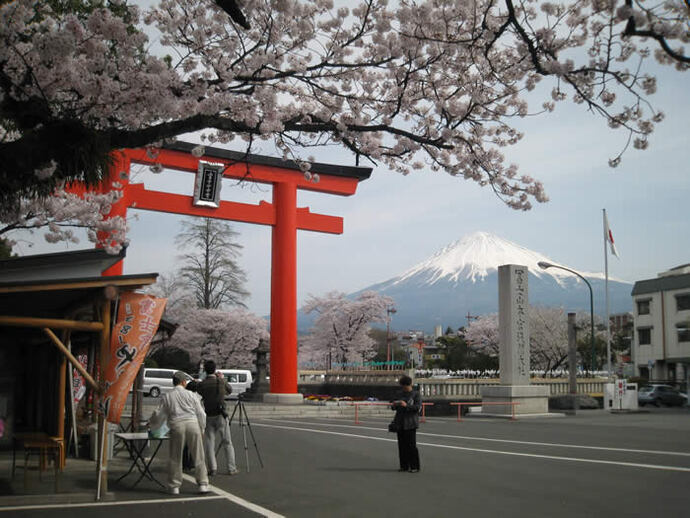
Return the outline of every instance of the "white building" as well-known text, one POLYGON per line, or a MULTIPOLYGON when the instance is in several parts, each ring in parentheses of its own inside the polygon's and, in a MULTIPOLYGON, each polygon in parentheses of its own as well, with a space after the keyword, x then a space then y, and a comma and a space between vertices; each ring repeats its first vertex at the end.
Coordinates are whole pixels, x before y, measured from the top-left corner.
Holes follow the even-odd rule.
POLYGON ((651 380, 686 381, 690 374, 690 263, 659 274, 657 278, 636 282, 632 290, 635 329, 633 342, 635 367, 640 376, 651 380))
POLYGON ((438 324, 435 326, 434 333, 434 337, 435 339, 440 337, 444 335, 442 325, 438 324))

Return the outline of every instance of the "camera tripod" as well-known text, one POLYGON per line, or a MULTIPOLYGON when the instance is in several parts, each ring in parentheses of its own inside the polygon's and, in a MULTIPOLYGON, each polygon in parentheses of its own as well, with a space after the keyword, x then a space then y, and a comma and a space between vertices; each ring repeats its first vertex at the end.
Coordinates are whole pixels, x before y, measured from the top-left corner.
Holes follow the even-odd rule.
POLYGON ((244 404, 241 396, 239 394, 237 402, 229 419, 229 427, 232 423, 232 421, 237 413, 238 418, 238 422, 243 434, 243 442, 247 471, 249 473, 249 462, 247 438, 247 430, 248 428, 261 468, 264 467, 260 454, 256 440, 254 436, 244 404))

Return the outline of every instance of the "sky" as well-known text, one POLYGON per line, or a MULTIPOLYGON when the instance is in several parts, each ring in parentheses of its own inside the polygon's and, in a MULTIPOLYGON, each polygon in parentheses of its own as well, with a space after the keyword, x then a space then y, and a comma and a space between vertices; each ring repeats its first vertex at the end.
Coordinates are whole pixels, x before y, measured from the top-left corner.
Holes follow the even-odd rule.
MULTIPOLYGON (((667 116, 650 137, 650 148, 644 152, 629 148, 617 169, 607 165, 625 143, 627 134, 609 129, 604 120, 588 112, 584 106, 563 102, 553 113, 520 121, 518 126, 526 135, 517 145, 503 150, 507 161, 519 164, 521 172, 542 181, 551 200, 524 213, 508 208, 490 190, 440 172, 420 171, 405 177, 376 165, 369 180, 360 183, 355 196, 345 197, 303 192, 298 193, 298 206, 345 218, 343 235, 298 232, 298 306, 311 294, 318 296, 334 290, 350 293, 398 275, 452 242, 474 231, 487 231, 545 255, 558 262, 580 271, 601 272, 604 268, 602 209, 606 208, 620 258, 609 257, 610 276, 632 282, 655 277, 658 273, 690 261, 690 178, 690 104, 687 97, 689 75, 665 69, 658 74, 659 88, 650 101, 667 116)), ((172 273, 180 265, 175 240, 180 217, 130 209, 130 244, 125 262, 125 273, 172 273)), ((270 306, 271 227, 233 223, 243 249, 239 262, 247 275, 248 309, 260 315, 268 315, 270 306)), ((156 176, 143 166, 133 166, 132 182, 143 181, 148 188, 192 195, 192 174, 168 171, 156 176)), ((272 200, 267 186, 238 185, 226 180, 223 186, 222 199, 255 203, 272 200)), ((20 242, 16 251, 23 254, 88 248, 90 243, 47 245, 38 232, 20 242)), ((351 152, 331 147, 323 152, 309 151, 318 161, 355 166, 351 152)), ((275 155, 269 147, 257 147, 253 153, 275 155)), ((198 135, 191 135, 183 140, 198 141, 198 135)))

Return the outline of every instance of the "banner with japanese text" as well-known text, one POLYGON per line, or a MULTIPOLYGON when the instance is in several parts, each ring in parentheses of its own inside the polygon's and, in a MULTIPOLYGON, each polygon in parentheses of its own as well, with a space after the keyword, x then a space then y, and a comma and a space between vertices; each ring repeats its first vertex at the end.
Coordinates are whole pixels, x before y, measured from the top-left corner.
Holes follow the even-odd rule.
POLYGON ((121 295, 116 322, 112 331, 110 347, 110 356, 104 379, 105 391, 98 409, 110 423, 119 423, 126 399, 150 346, 151 341, 156 333, 167 299, 159 298, 149 295, 128 292, 121 295))
MULTIPOLYGON (((80 402, 86 392, 86 381, 79 371, 73 367, 72 378, 73 392, 72 392, 75 405, 80 402)), ((76 358, 85 370, 88 368, 88 355, 86 351, 75 354, 76 358)))

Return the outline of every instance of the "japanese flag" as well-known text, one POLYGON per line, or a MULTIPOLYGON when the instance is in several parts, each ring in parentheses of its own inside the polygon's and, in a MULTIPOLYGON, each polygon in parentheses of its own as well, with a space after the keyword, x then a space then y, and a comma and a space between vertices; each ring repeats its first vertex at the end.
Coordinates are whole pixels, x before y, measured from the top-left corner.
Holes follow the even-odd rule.
POLYGON ((615 246, 614 239, 611 231, 609 225, 608 219, 605 210, 604 212, 604 235, 605 239, 610 245, 610 249, 612 254, 619 258, 620 257, 615 246))

